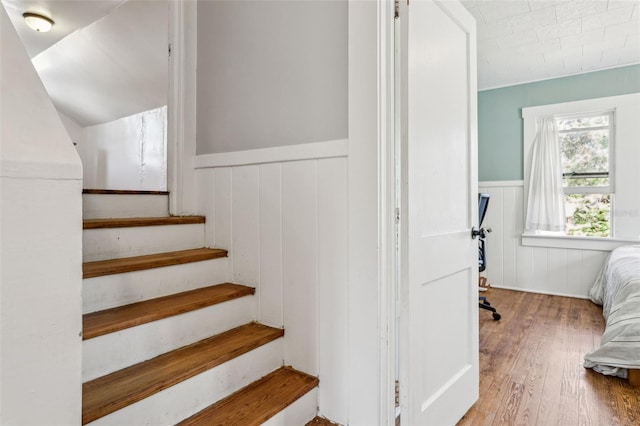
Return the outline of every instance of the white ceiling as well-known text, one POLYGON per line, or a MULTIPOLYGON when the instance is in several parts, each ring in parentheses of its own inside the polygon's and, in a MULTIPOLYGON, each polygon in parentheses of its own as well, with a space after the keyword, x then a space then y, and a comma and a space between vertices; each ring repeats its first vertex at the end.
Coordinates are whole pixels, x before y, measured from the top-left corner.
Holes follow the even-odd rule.
POLYGON ((486 0, 463 0, 462 2, 477 20, 478 44, 478 86, 480 90, 506 86, 640 63, 640 0, 504 0, 500 1, 486 0))
MULTIPOLYGON (((1 0, 57 107, 81 126, 92 125, 160 106, 166 101, 167 74, 166 47, 167 0, 1 0), (50 33, 37 33, 28 28, 21 17, 27 11, 40 13, 52 18, 56 22, 50 33)), ((631 64, 640 63, 640 0, 461 0, 466 8, 475 16, 478 26, 478 86, 480 90, 542 80, 631 64)))
POLYGON ((168 0, 99 1, 87 0, 57 0, 35 1, 2 0, 6 7, 32 61, 57 109, 82 127, 100 124, 165 105, 167 97, 168 55, 168 0), (37 33, 26 26, 22 17, 24 11, 43 13, 56 21, 51 33, 37 33))
POLYGON ((1 0, 30 57, 32 58, 73 32, 94 22, 107 14, 114 8, 127 1, 125 0, 86 0, 82 1, 74 0, 1 0), (36 33, 25 24, 21 15, 26 12, 38 13, 54 20, 55 24, 49 33, 36 33))

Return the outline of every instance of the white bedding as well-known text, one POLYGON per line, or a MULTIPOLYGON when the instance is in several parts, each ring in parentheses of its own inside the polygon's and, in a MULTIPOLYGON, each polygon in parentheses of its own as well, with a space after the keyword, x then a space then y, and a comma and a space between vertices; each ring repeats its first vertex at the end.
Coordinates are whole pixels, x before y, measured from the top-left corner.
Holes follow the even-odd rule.
POLYGON ((599 348, 585 356, 585 366, 606 375, 612 375, 627 378, 627 369, 640 369, 640 245, 621 246, 612 251, 607 261, 601 270, 590 292, 590 297, 593 302, 603 306, 603 314, 606 321, 606 326, 599 348))

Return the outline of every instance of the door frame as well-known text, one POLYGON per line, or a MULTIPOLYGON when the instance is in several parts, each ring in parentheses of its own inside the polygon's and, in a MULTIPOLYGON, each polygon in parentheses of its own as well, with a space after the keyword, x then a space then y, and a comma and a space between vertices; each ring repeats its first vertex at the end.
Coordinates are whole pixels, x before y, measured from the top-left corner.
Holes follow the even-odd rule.
POLYGON ((196 154, 196 82, 197 38, 197 1, 169 1, 169 28, 168 47, 169 53, 168 68, 167 127, 167 189, 169 193, 169 211, 171 215, 187 215, 196 213, 195 183, 195 170, 193 166, 193 160, 196 154))
POLYGON ((397 1, 379 1, 378 41, 379 51, 379 82, 380 86, 379 119, 381 130, 379 173, 381 183, 379 188, 380 206, 380 257, 381 295, 379 315, 381 326, 380 342, 388 342, 380 348, 380 375, 381 379, 380 394, 380 418, 383 424, 395 425, 396 411, 396 382, 398 378, 397 363, 399 359, 398 331, 399 257, 400 231, 399 176, 399 151, 401 140, 398 109, 396 108, 399 73, 396 72, 396 35, 397 21, 395 17, 397 1))

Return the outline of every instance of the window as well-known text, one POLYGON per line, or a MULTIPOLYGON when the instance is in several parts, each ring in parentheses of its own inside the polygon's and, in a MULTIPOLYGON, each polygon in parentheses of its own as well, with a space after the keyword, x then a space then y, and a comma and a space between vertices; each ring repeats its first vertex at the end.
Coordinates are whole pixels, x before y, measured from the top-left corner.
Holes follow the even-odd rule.
POLYGON ((555 117, 558 141, 560 146, 563 183, 565 198, 566 234, 574 236, 587 236, 608 237, 612 236, 612 210, 611 205, 613 201, 612 190, 612 158, 614 114, 610 111, 600 113, 555 117))
POLYGON ((522 245, 529 246, 597 250, 609 250, 623 243, 640 243, 640 127, 640 93, 622 95, 522 108, 524 145, 523 150, 524 181, 523 206, 526 213, 531 171, 531 163, 534 143, 537 133, 537 122, 540 117, 553 117, 556 125, 557 142, 562 145, 560 163, 563 175, 563 193, 568 203, 565 207, 569 223, 567 234, 541 231, 522 230, 522 245))

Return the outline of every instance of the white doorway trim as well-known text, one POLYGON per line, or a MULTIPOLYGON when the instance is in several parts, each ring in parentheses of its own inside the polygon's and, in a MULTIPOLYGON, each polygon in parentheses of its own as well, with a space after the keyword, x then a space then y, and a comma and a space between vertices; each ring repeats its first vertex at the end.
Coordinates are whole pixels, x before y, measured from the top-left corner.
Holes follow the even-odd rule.
POLYGON ((170 1, 169 6, 169 79, 167 111, 167 188, 170 193, 169 200, 169 211, 171 215, 194 214, 196 209, 195 194, 195 173, 193 163, 196 151, 196 71, 197 49, 197 1, 170 1))
POLYGON ((379 140, 379 225, 380 269, 379 273, 381 281, 379 310, 380 332, 380 424, 395 424, 396 410, 395 408, 398 352, 397 340, 398 336, 397 302, 398 286, 398 242, 399 232, 397 192, 397 148, 395 94, 396 90, 395 55, 395 2, 383 1, 378 3, 378 74, 379 96, 378 104, 379 140))

